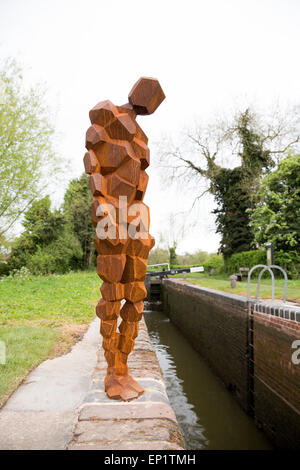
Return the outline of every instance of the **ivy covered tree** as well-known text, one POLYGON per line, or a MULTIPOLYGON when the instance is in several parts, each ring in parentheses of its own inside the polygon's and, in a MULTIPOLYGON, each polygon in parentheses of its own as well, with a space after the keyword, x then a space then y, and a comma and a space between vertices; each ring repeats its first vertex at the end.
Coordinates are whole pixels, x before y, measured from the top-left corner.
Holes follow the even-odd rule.
POLYGON ((211 166, 210 179, 211 183, 210 190, 214 195, 217 207, 213 212, 216 216, 217 233, 221 234, 220 250, 225 259, 230 257, 232 254, 244 251, 249 251, 254 246, 254 232, 250 228, 250 217, 249 210, 255 206, 256 198, 256 194, 259 184, 259 180, 262 174, 274 166, 270 150, 263 148, 262 137, 259 133, 255 132, 251 124, 251 116, 248 109, 241 114, 234 131, 239 139, 240 149, 238 154, 241 160, 241 165, 232 169, 220 167, 213 162, 211 166))
POLYGON ((276 251, 290 252, 294 251, 300 255, 300 155, 290 155, 279 163, 278 168, 264 178, 258 193, 258 202, 254 210, 250 211, 251 220, 251 224, 254 234, 256 243, 260 246, 264 246, 267 242, 273 242, 276 251))
POLYGON ((217 207, 213 212, 216 217, 216 231, 221 234, 220 251, 224 256, 225 261, 234 253, 251 250, 255 243, 254 230, 250 223, 250 215, 249 210, 254 209, 260 180, 288 150, 294 148, 300 140, 297 126, 299 114, 295 113, 288 116, 274 115, 270 120, 265 122, 249 108, 235 116, 232 123, 219 123, 202 128, 198 128, 188 134, 188 140, 184 145, 175 147, 168 142, 168 150, 162 150, 161 155, 165 175, 167 167, 170 179, 180 182, 181 187, 192 182, 196 183, 196 187, 204 188, 196 194, 195 201, 207 193, 213 194, 217 207), (224 165, 226 158, 228 163, 224 165))

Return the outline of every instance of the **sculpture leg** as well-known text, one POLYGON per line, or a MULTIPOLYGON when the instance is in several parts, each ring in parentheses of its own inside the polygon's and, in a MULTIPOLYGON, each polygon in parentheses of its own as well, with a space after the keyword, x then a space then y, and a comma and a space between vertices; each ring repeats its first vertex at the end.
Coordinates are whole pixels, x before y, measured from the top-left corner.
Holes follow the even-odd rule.
MULTIPOLYGON (((135 393, 125 392, 119 378, 128 376, 128 369, 127 364, 121 361, 119 346, 120 334, 117 330, 117 323, 120 313, 121 301, 124 297, 124 285, 120 282, 123 274, 126 261, 126 254, 116 253, 117 249, 109 247, 110 254, 99 254, 97 260, 97 271, 99 275, 104 281, 100 289, 102 297, 96 308, 96 314, 101 320, 100 332, 103 337, 103 341, 102 345, 105 352, 104 354, 108 365, 105 381, 105 390, 110 398, 129 400, 135 397, 135 393)), ((96 246, 99 253, 101 248, 96 240, 96 246)), ((102 245, 103 252, 105 247, 102 245)))
POLYGON ((111 376, 116 375, 119 370, 124 373, 126 371, 118 368, 119 362, 119 355, 120 355, 118 347, 120 333, 117 332, 117 323, 120 312, 121 301, 109 301, 102 298, 98 303, 96 309, 96 315, 101 319, 100 332, 103 337, 102 346, 104 350, 104 355, 108 365, 107 376, 111 376))
MULTIPOLYGON (((105 352, 104 354, 108 365, 105 381, 105 391, 110 398, 117 399, 121 399, 127 401, 137 397, 144 390, 128 376, 127 355, 123 353, 119 346, 123 343, 121 333, 117 331, 117 320, 120 313, 120 301, 111 302, 103 299, 101 299, 97 305, 96 312, 101 320, 100 332, 103 337, 103 341, 102 345, 105 352)), ((133 330, 131 328, 130 333, 134 335, 133 330)))
POLYGON ((107 394, 110 398, 119 399, 126 401, 136 398, 145 391, 129 374, 127 363, 127 358, 134 346, 134 339, 138 336, 139 322, 142 316, 143 308, 143 302, 139 302, 135 304, 130 302, 126 302, 121 310, 121 316, 123 320, 119 327, 119 333, 115 329, 117 321, 110 320, 107 322, 101 321, 101 333, 104 337, 103 342, 103 347, 105 350, 105 356, 108 363, 107 375, 105 379, 105 389, 107 394), (105 326, 109 322, 109 327, 105 326), (111 325, 111 330, 108 329, 111 325))
POLYGON ((127 391, 128 390, 133 390, 136 398, 145 391, 129 374, 127 363, 128 356, 134 348, 134 339, 138 336, 139 328, 139 322, 142 317, 144 304, 143 301, 135 302, 126 301, 122 308, 120 313, 122 321, 119 327, 119 331, 120 333, 118 346, 120 353, 120 360, 123 366, 127 368, 127 376, 123 383, 127 391))
MULTIPOLYGON (((102 297, 97 306, 96 311, 97 315, 101 320, 100 332, 103 337, 103 347, 106 360, 108 365, 107 374, 105 380, 105 391, 110 398, 127 401, 135 398, 145 391, 128 375, 127 357, 134 345, 134 339, 138 333, 138 320, 142 317, 143 307, 143 302, 137 302, 135 305, 130 302, 131 307, 128 312, 128 302, 126 302, 121 311, 123 320, 118 333, 117 328, 117 324, 120 313, 121 301, 125 296, 125 290, 126 284, 123 283, 123 279, 124 273, 128 271, 127 264, 127 256, 124 254, 111 254, 107 255, 99 254, 97 261, 98 267, 98 274, 104 277, 104 281, 100 289, 102 297)), ((129 288, 128 293, 132 292, 134 282, 128 284, 129 288)))
MULTIPOLYGON (((132 270, 132 256, 127 256, 126 266, 123 273, 122 282, 126 280, 122 285, 124 288, 124 296, 126 301, 120 312, 122 320, 119 326, 119 332, 114 333, 115 340, 111 340, 107 345, 105 340, 103 342, 104 348, 108 345, 114 353, 108 368, 108 372, 105 381, 105 390, 110 398, 120 399, 128 401, 136 398, 145 391, 129 374, 127 362, 128 355, 131 353, 134 347, 134 341, 138 334, 139 328, 139 322, 142 317, 144 304, 142 300, 146 295, 146 290, 143 281, 135 281, 134 270, 132 270)), ((146 271, 146 264, 143 260, 143 264, 146 271)), ((109 358, 109 354, 105 352, 107 359, 109 358)))
MULTIPOLYGON (((121 310, 120 314, 122 321, 119 327, 119 339, 118 343, 120 366, 122 365, 125 371, 123 377, 119 379, 119 383, 123 388, 123 394, 130 394, 130 399, 137 397, 144 392, 143 388, 129 375, 128 371, 127 360, 134 347, 134 339, 138 336, 139 326, 139 322, 142 317, 144 304, 143 301, 147 294, 144 281, 146 275, 147 263, 146 258, 149 252, 150 246, 153 242, 149 238, 147 241, 139 240, 130 240, 126 252, 126 262, 121 282, 124 286, 124 297, 126 301, 121 310)), ((112 380, 107 381, 112 383, 112 380)))

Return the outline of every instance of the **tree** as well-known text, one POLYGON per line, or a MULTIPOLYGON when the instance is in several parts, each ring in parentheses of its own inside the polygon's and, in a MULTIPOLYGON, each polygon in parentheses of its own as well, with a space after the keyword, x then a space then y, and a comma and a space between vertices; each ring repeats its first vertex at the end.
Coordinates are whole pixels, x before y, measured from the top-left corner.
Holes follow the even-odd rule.
POLYGON ((255 240, 259 246, 263 247, 268 242, 273 242, 276 251, 296 251, 300 256, 300 155, 290 155, 279 163, 278 168, 263 179, 258 195, 258 202, 256 208, 249 212, 251 219, 251 223, 255 236, 255 240))
POLYGON ((176 246, 177 248, 176 242, 173 246, 169 246, 169 262, 171 266, 179 264, 178 263, 178 261, 176 251, 176 246))
POLYGON ((1 97, 0 104, 0 240, 5 238, 16 222, 35 199, 43 193, 44 187, 43 176, 47 176, 47 181, 54 173, 58 166, 58 161, 54 152, 51 139, 54 131, 49 119, 49 111, 45 105, 44 98, 45 91, 37 86, 26 91, 24 87, 22 74, 20 69, 14 61, 10 60, 5 62, 0 71, 1 97))
POLYGON ((89 268, 92 265, 95 252, 94 241, 95 233, 95 229, 92 224, 91 219, 91 213, 92 197, 89 185, 89 179, 87 175, 83 173, 81 177, 77 179, 73 179, 70 183, 64 197, 63 210, 64 216, 66 221, 69 225, 71 230, 77 238, 80 244, 82 252, 82 258, 79 263, 78 268, 83 269, 89 268))
POLYGON ((51 211, 51 204, 49 196, 45 196, 44 198, 34 201, 25 213, 24 218, 23 225, 25 229, 19 238, 13 243, 8 265, 10 270, 14 269, 18 269, 24 266, 28 267, 33 274, 44 274, 56 272, 65 272, 67 269, 75 267, 82 256, 81 247, 76 237, 64 219, 62 212, 58 210, 51 211))
POLYGON ((185 142, 185 152, 179 147, 170 146, 172 150, 162 151, 162 160, 164 164, 164 174, 167 167, 171 178, 179 180, 181 185, 195 181, 197 194, 195 201, 207 193, 212 194, 217 204, 216 208, 213 212, 216 217, 217 232, 221 234, 221 241, 219 251, 223 254, 226 261, 233 253, 250 250, 254 243, 254 234, 250 226, 250 215, 248 211, 254 208, 256 202, 255 197, 258 189, 261 176, 267 173, 284 154, 287 150, 296 146, 300 140, 297 127, 298 114, 295 114, 294 121, 277 113, 270 120, 265 122, 249 108, 235 116, 232 123, 217 123, 203 128, 199 127, 195 131, 188 133, 188 146, 185 142), (224 167, 218 161, 223 160, 229 155, 230 167, 224 167), (204 181, 205 186, 199 194, 199 188, 204 181), (233 162, 238 164, 232 168, 233 162))
POLYGON ((165 263, 169 263, 169 253, 167 249, 166 249, 158 246, 153 249, 150 252, 148 259, 148 265, 158 264, 165 263))

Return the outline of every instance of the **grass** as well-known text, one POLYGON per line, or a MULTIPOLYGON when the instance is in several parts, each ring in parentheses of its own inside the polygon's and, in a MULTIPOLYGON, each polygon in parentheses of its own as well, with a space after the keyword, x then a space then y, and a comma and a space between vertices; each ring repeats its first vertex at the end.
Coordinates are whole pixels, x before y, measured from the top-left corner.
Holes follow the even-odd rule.
POLYGON ((5 343, 6 355, 6 364, 0 364, 0 408, 6 400, 28 373, 32 369, 47 358, 56 356, 67 352, 76 341, 81 338, 89 323, 94 318, 95 306, 100 296, 99 288, 101 281, 95 272, 72 272, 64 275, 32 276, 25 278, 5 278, 0 281, 0 340, 5 343))
POLYGON ((41 362, 47 358, 58 337, 58 332, 50 328, 38 328, 27 326, 13 327, 9 328, 5 327, 0 327, 0 338, 5 343, 6 355, 6 363, 0 365, 1 376, 0 377, 0 407, 6 400, 10 394, 23 379, 29 371, 35 367, 41 362))
POLYGON ((0 282, 0 325, 11 324, 16 322, 19 324, 25 324, 28 322, 40 325, 46 325, 56 327, 70 322, 81 323, 86 323, 93 317, 95 304, 100 295, 99 290, 100 280, 95 272, 71 272, 64 275, 34 276, 23 279, 5 279, 0 282))
MULTIPOLYGON (((247 281, 237 282, 237 287, 232 289, 230 286, 230 279, 225 275, 210 277, 205 273, 187 273, 186 281, 190 282, 213 289, 240 295, 247 296, 247 289, 248 285, 247 281)), ((287 298, 288 300, 300 303, 300 279, 296 280, 288 280, 287 289, 287 298)), ((260 298, 271 298, 271 279, 266 277, 264 275, 261 282, 260 293, 260 298)), ((275 298, 281 299, 283 295, 284 281, 283 279, 275 279, 275 298)), ((252 297, 256 297, 257 285, 257 279, 253 278, 251 282, 250 287, 250 293, 252 297)), ((182 277, 182 275, 176 275, 176 277, 182 277)))

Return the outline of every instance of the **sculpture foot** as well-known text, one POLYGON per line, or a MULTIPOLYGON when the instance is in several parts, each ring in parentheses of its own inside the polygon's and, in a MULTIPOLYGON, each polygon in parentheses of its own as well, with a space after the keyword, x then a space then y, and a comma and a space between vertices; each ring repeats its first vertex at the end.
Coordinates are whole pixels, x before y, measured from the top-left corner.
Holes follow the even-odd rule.
POLYGON ((127 375, 119 376, 121 375, 110 375, 105 377, 105 390, 109 398, 114 399, 120 399, 124 401, 129 401, 134 399, 141 395, 145 391, 131 376, 127 375))

